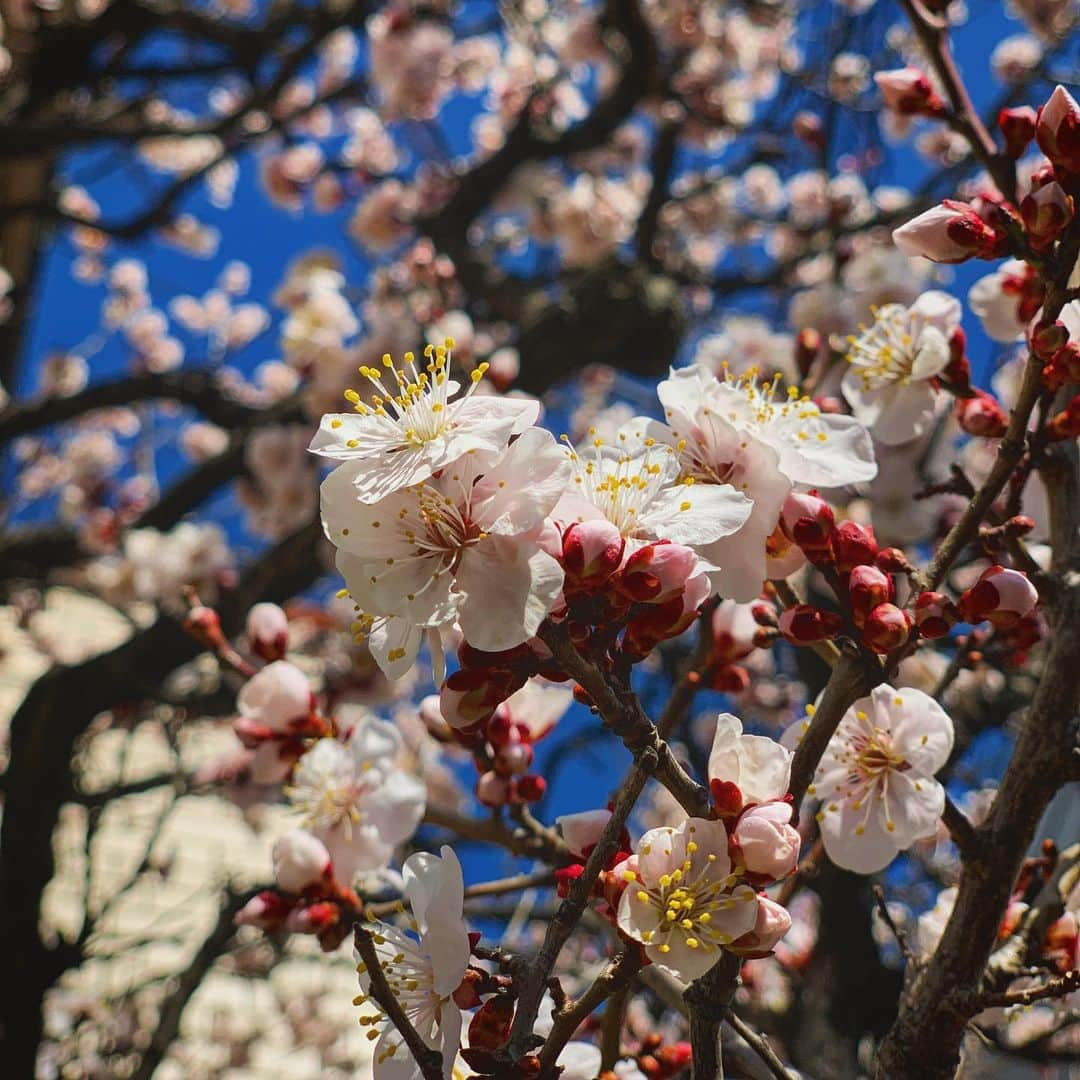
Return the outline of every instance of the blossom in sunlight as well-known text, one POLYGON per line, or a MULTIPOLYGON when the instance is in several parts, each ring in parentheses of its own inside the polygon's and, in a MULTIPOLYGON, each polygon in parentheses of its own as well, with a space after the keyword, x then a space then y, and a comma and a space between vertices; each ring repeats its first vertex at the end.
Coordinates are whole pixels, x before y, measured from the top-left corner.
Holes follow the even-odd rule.
POLYGON ((388 354, 382 358, 383 371, 366 365, 359 370, 376 391, 369 405, 352 389, 345 396, 354 404, 355 414, 326 414, 310 445, 313 452, 341 463, 339 483, 347 477, 361 503, 375 503, 398 490, 423 482, 470 451, 501 452, 513 435, 534 424, 539 414, 539 403, 526 399, 473 397, 487 365, 477 367, 464 394, 454 398, 461 385, 450 378, 452 338, 444 346, 426 348, 427 364, 418 369, 413 353, 406 353, 403 365, 397 368, 388 354))
POLYGON ((960 324, 961 306, 955 298, 934 289, 923 294, 909 309, 893 303, 876 310, 874 324, 850 338, 849 367, 842 381, 842 391, 857 418, 869 428, 877 441, 892 447, 920 436, 932 421, 946 393, 935 382, 951 361, 950 343, 960 324))
POLYGON ((551 515, 565 524, 605 519, 615 526, 626 542, 626 549, 631 552, 659 539, 697 549, 738 530, 747 522, 753 503, 729 484, 697 485, 692 478, 682 476, 677 451, 647 434, 652 422, 642 417, 619 428, 610 442, 592 433, 592 443, 568 454, 574 471, 570 487, 551 515))
POLYGON ((982 218, 974 206, 948 198, 943 203, 924 212, 893 231, 893 240, 900 251, 909 256, 922 256, 936 262, 949 263, 963 262, 973 257, 992 258, 1003 253, 1003 235, 982 218))
POLYGON ((300 814, 304 828, 322 841, 330 855, 337 880, 347 886, 359 871, 380 869, 389 863, 395 846, 412 836, 424 813, 426 797, 425 785, 395 764, 402 742, 395 725, 370 716, 361 719, 345 742, 330 738, 321 739, 298 760, 286 793, 294 809, 300 814))
POLYGON ((755 891, 741 881, 741 871, 734 869, 728 851, 728 835, 723 822, 689 818, 676 828, 661 827, 643 835, 636 854, 622 864, 627 885, 618 905, 618 927, 623 933, 644 945, 647 956, 660 967, 688 983, 715 965, 721 949, 754 929, 759 914, 755 891))
POLYGON ((774 402, 775 382, 760 386, 752 375, 720 381, 699 364, 672 372, 657 388, 667 424, 650 423, 647 434, 677 451, 682 479, 693 481, 696 491, 732 487, 753 502, 750 514, 736 533, 721 536, 699 550, 715 569, 710 573, 714 589, 727 598, 746 603, 757 597, 766 575, 768 539, 776 527, 784 501, 794 483, 838 485, 870 480, 876 473, 872 447, 866 431, 852 417, 822 414, 816 405, 792 391, 786 401, 774 402))
POLYGON ((968 304, 980 320, 987 335, 997 342, 1010 343, 1022 336, 1027 325, 1042 305, 1042 287, 1033 268, 1017 259, 1008 259, 996 271, 979 279, 968 291, 968 304))
POLYGON ((817 817, 826 852, 835 864, 865 875, 883 869, 901 851, 936 831, 945 800, 945 790, 934 777, 946 762, 953 746, 953 726, 950 718, 933 698, 919 690, 881 685, 849 707, 829 744, 808 793, 822 801, 817 817))
MULTIPOLYGON (((470 960, 470 940, 463 914, 464 888, 461 866, 451 847, 443 846, 439 856, 420 851, 405 861, 402 872, 405 898, 411 911, 413 935, 388 924, 377 923, 372 932, 375 950, 388 985, 418 1034, 428 1045, 442 1054, 444 1074, 449 1079, 460 1043, 462 1012, 452 997, 461 984, 470 960)), ((421 1080, 422 1073, 395 1027, 370 994, 371 978, 365 964, 358 964, 361 992, 355 1002, 370 1011, 361 1016, 361 1023, 378 1031, 373 1070, 374 1080, 421 1080)))
POLYGON ((708 763, 708 773, 710 788, 720 814, 738 814, 746 806, 782 799, 788 792, 792 754, 790 750, 768 737, 743 734, 741 720, 726 712, 718 717, 708 763))
MULTIPOLYGON (((489 453, 469 453, 435 479, 393 492, 376 505, 358 501, 349 473, 340 469, 331 473, 322 486, 323 523, 329 538, 339 548, 338 566, 355 601, 367 616, 395 618, 412 627, 445 625, 457 619, 469 644, 489 652, 518 646, 534 635, 561 591, 564 575, 556 560, 543 549, 546 518, 562 494, 571 468, 549 432, 530 427, 499 457, 489 453)), ((411 639, 396 648, 410 648, 419 643, 411 639)))

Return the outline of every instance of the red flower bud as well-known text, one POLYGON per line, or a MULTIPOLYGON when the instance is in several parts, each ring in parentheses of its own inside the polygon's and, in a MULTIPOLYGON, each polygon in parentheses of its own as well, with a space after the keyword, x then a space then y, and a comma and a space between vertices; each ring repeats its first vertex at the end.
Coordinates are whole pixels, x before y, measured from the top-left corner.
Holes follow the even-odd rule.
POLYGON ((880 91, 886 108, 903 116, 941 117, 944 113, 944 102, 934 89, 927 75, 916 67, 910 66, 902 69, 876 72, 873 78, 880 91))
POLYGON ((927 591, 920 594, 916 601, 914 617, 917 626, 922 636, 929 639, 944 637, 959 620, 959 613, 955 605, 946 595, 939 592, 927 591))
POLYGON ((832 638, 842 630, 844 623, 842 616, 807 604, 801 604, 783 611, 779 619, 779 629, 784 638, 792 644, 801 646, 832 638))
POLYGON ((638 603, 663 604, 680 593, 697 567, 698 559, 696 554, 691 548, 664 540, 648 544, 634 552, 627 561, 620 575, 618 589, 638 603))
POLYGON ((863 526, 851 521, 844 521, 833 530, 831 539, 832 549, 835 557, 837 569, 845 573, 849 572, 857 565, 873 564, 879 549, 871 526, 863 526))
POLYGON ((913 620, 907 612, 891 603, 883 603, 873 610, 867 618, 863 630, 863 641, 866 646, 876 653, 884 655, 903 645, 908 639, 913 620))
POLYGON ((896 245, 905 255, 925 257, 937 262, 958 263, 973 257, 992 258, 1003 253, 1008 237, 982 218, 974 206, 954 200, 945 200, 942 204, 919 215, 894 231, 892 235, 896 245))
POLYGON ((1035 250, 1047 250, 1064 230, 1074 215, 1074 201, 1057 182, 1053 181, 1033 191, 1022 200, 1020 208, 1029 241, 1035 250))
POLYGON ((1056 390, 1069 383, 1080 382, 1080 343, 1074 342, 1068 342, 1058 351, 1044 368, 1042 375, 1043 382, 1050 390, 1056 390))
POLYGON ((973 397, 957 399, 955 410, 956 419, 962 430, 971 435, 983 437, 998 438, 1004 435, 1007 429, 1007 417, 1005 411, 993 395, 975 388, 973 397))
POLYGON ((1001 109, 998 116, 998 125, 1004 137, 1005 143, 1005 153, 1014 160, 1020 158, 1035 135, 1037 119, 1037 112, 1029 106, 1001 109))
POLYGON ((788 494, 781 509, 780 524, 785 535, 796 544, 814 564, 827 563, 832 560, 829 542, 835 519, 831 506, 814 491, 804 493, 792 491, 788 494))
POLYGON ((1051 418, 1047 425, 1048 434, 1052 439, 1057 440, 1080 437, 1080 394, 1071 400, 1066 408, 1051 418))
POLYGON ((975 585, 962 594, 958 603, 959 609, 965 621, 975 623, 986 620, 999 627, 1009 627, 1033 611, 1039 601, 1038 592, 1024 573, 996 565, 984 571, 975 585))
POLYGON ((848 597, 853 620, 857 626, 863 627, 869 614, 880 605, 890 602, 894 596, 894 587, 891 577, 873 565, 860 565, 852 569, 848 583, 848 597))
POLYGON ((528 774, 515 779, 513 791, 515 801, 530 803, 536 802, 542 799, 546 793, 547 783, 543 777, 535 774, 528 774))
POLYGON ((183 629, 200 644, 213 651, 223 648, 226 644, 218 614, 214 609, 203 605, 198 605, 190 609, 182 621, 183 629))
POLYGON ((592 520, 571 524, 563 534, 562 549, 562 562, 569 584, 584 588, 595 588, 601 586, 616 572, 622 561, 625 544, 624 539, 615 526, 606 520, 592 520))
POLYGON ((913 568, 902 550, 895 547, 880 549, 875 559, 875 565, 888 573, 907 573, 913 568))

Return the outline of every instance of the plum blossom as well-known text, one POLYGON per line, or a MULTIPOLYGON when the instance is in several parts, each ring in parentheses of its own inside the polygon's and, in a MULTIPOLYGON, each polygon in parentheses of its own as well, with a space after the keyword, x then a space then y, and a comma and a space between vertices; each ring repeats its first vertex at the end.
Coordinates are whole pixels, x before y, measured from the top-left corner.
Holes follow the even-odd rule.
POLYGON ((367 715, 355 727, 345 743, 332 738, 319 739, 298 761, 286 792, 294 809, 302 815, 303 826, 323 843, 332 858, 336 880, 347 886, 358 872, 380 869, 389 863, 395 846, 412 836, 424 813, 426 797, 424 784, 395 765, 402 739, 393 724, 367 715))
POLYGON ((677 451, 648 434, 654 423, 642 417, 619 428, 610 444, 593 432, 591 444, 568 454, 575 473, 569 490, 555 509, 552 517, 565 523, 607 519, 621 532, 629 553, 654 540, 662 539, 698 550, 744 526, 753 508, 750 500, 728 483, 695 484, 692 477, 682 477, 677 451))
POLYGON ((960 324, 961 307, 958 301, 944 292, 932 290, 923 294, 909 309, 897 304, 888 304, 876 311, 874 324, 850 338, 849 367, 843 378, 842 391, 856 418, 870 429, 876 440, 887 446, 902 444, 925 432, 945 394, 933 381, 946 369, 951 359, 950 340, 960 324))
POLYGON ((647 435, 676 449, 683 480, 693 481, 696 498, 704 491, 734 489, 753 501, 749 515, 735 534, 723 534, 699 549, 701 554, 714 568, 710 575, 714 590, 739 602, 749 602, 757 596, 766 577, 766 542, 777 526, 781 508, 794 483, 838 485, 869 480, 877 473, 869 437, 858 422, 849 417, 822 414, 816 405, 793 394, 782 404, 773 403, 773 383, 760 387, 752 377, 720 381, 699 365, 673 371, 657 388, 668 424, 649 424, 647 435))
MULTIPOLYGON (((420 851, 405 861, 402 872, 405 898, 412 913, 414 935, 380 922, 373 929, 374 948, 389 987, 416 1031, 430 1047, 442 1053, 444 1076, 450 1080, 460 1041, 463 1014, 452 997, 464 978, 470 955, 469 933, 463 915, 464 888, 462 872, 457 856, 449 846, 443 846, 439 856, 420 851)), ((362 993, 357 1001, 370 1011, 360 1018, 365 1025, 374 1024, 379 1033, 373 1065, 374 1080, 422 1080, 422 1071, 405 1047, 397 1030, 370 994, 371 978, 363 962, 358 968, 362 993)))
POLYGON ((452 338, 445 345, 426 348, 427 365, 418 370, 413 354, 406 352, 403 367, 396 368, 388 354, 382 358, 385 373, 367 366, 360 369, 377 393, 368 406, 354 390, 346 393, 357 413, 325 415, 309 449, 317 454, 342 463, 336 485, 347 478, 360 502, 372 504, 399 490, 423 482, 470 451, 502 452, 512 437, 537 421, 540 406, 534 400, 472 396, 487 367, 482 364, 471 373, 471 384, 462 396, 450 400, 460 387, 450 376, 452 338))
POLYGON ((865 875, 883 869, 901 851, 936 831, 945 800, 944 788, 933 776, 945 764, 953 745, 953 721, 931 697, 922 691, 881 685, 849 707, 830 742, 808 793, 822 800, 818 818, 826 852, 835 864, 865 875))
POLYGON ((1041 297, 1033 294, 1033 287, 1037 287, 1034 273, 1028 265, 1018 259, 1008 259, 995 271, 979 279, 968 292, 968 305, 981 321, 985 331, 993 340, 1010 344, 1023 334, 1025 327, 1041 304, 1041 297))
POLYGON ((742 722, 732 714, 726 713, 718 717, 708 763, 708 775, 711 789, 723 784, 727 791, 722 802, 736 814, 745 806, 782 799, 789 789, 792 752, 769 737, 743 734, 742 722))
POLYGON ((623 864, 627 885, 618 907, 618 929, 644 946, 646 954, 656 965, 688 983, 715 965, 721 949, 754 929, 759 914, 755 890, 741 882, 741 871, 734 870, 728 852, 728 835, 723 822, 690 817, 676 828, 664 827, 649 831, 642 837, 637 853, 623 864))
POLYGON ((322 511, 325 533, 338 548, 337 564, 353 597, 365 615, 400 620, 383 626, 385 632, 403 637, 388 653, 388 660, 411 659, 420 640, 410 627, 437 627, 458 620, 466 640, 475 647, 493 652, 518 646, 534 634, 561 591, 564 575, 556 560, 542 548, 546 518, 564 491, 571 467, 548 431, 529 427, 500 458, 488 453, 467 453, 454 468, 446 468, 438 478, 395 491, 376 505, 359 501, 350 471, 337 468, 322 484, 322 511))

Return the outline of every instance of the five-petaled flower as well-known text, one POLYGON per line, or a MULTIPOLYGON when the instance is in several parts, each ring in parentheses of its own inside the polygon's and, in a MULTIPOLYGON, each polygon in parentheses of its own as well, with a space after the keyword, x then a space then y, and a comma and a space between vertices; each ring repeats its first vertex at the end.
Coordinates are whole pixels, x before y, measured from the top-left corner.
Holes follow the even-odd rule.
POLYGON ((945 764, 953 745, 953 721, 929 695, 911 688, 895 689, 884 684, 854 703, 843 717, 824 754, 808 793, 822 802, 817 815, 826 852, 835 864, 865 875, 883 869, 901 851, 935 832, 945 803, 945 789, 933 776, 945 764))

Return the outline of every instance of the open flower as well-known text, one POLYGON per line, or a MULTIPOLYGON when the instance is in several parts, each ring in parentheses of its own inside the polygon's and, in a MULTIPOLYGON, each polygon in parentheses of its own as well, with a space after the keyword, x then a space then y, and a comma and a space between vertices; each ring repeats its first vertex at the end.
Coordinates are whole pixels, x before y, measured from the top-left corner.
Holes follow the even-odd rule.
POLYGON ((757 597, 767 572, 766 555, 769 537, 776 528, 784 501, 794 483, 840 485, 871 479, 876 472, 871 442, 865 430, 852 417, 822 414, 815 404, 794 394, 781 404, 773 401, 774 382, 760 386, 751 373, 736 380, 717 380, 708 370, 698 365, 674 371, 657 387, 667 423, 650 425, 647 434, 673 447, 678 452, 682 480, 692 480, 696 486, 729 485, 753 501, 752 511, 740 529, 702 548, 701 555, 717 568, 710 575, 715 592, 744 603, 757 597))
POLYGON ((370 406, 353 389, 346 393, 356 412, 325 415, 309 449, 318 454, 341 462, 339 482, 347 478, 362 503, 376 503, 393 492, 427 481, 436 471, 452 464, 470 451, 502 452, 513 435, 534 424, 540 408, 536 401, 493 396, 473 397, 473 393, 488 365, 482 364, 471 373, 471 384, 464 394, 451 400, 461 385, 449 378, 451 338, 446 346, 426 348, 427 365, 418 370, 413 354, 407 353, 402 367, 395 367, 389 355, 383 356, 383 370, 365 366, 360 371, 377 391, 370 406))
POLYGON ((500 456, 471 452, 437 478, 394 492, 375 505, 357 501, 349 475, 338 469, 322 483, 322 510, 325 533, 339 549, 337 564, 356 603, 373 624, 376 618, 389 641, 387 661, 411 660, 420 641, 414 628, 446 625, 457 620, 468 643, 487 652, 513 648, 532 637, 560 593, 564 575, 557 561, 541 548, 546 516, 563 493, 570 469, 564 455, 547 431, 530 427, 500 456))
POLYGON ((568 455, 575 471, 568 491, 553 512, 553 517, 566 524, 605 518, 617 528, 631 551, 659 538, 699 550, 721 537, 734 533, 745 524, 753 507, 749 499, 729 484, 697 485, 691 477, 682 477, 677 451, 647 434, 652 422, 641 417, 618 429, 610 444, 594 434, 590 445, 568 455))
POLYGON ((708 971, 718 960, 720 949, 754 929, 758 914, 755 890, 740 882, 740 872, 733 872, 728 850, 728 836, 723 822, 689 818, 676 828, 665 827, 651 830, 642 837, 637 854, 624 864, 628 883, 618 907, 618 927, 623 933, 643 944, 650 960, 687 983, 708 971))
POLYGON ((368 716, 359 722, 346 743, 330 738, 321 739, 298 761, 287 794, 294 808, 302 814, 303 826, 324 844, 332 860, 336 879, 347 887, 358 872, 379 869, 389 864, 395 846, 412 836, 423 815, 427 796, 424 784, 395 765, 401 742, 397 729, 390 723, 368 716))
MULTIPOLYGON (((422 852, 410 856, 403 865, 404 893, 413 917, 414 936, 394 926, 379 923, 373 929, 374 947, 389 986, 411 1023, 426 1044, 442 1053, 444 1076, 450 1079, 460 1042, 462 1015, 452 996, 460 985, 469 962, 470 942, 463 914, 464 885, 460 864, 452 848, 443 845, 440 856, 422 852)), ((374 1080, 421 1080, 423 1074, 391 1021, 369 995, 371 980, 365 965, 358 966, 362 994, 358 1001, 373 1011, 360 1018, 365 1025, 376 1024, 380 1034, 375 1048, 374 1080)))
POLYGON ((808 793, 822 800, 818 818, 826 852, 835 864, 865 875, 883 869, 900 852, 919 839, 935 833, 946 795, 934 775, 945 763, 953 747, 953 721, 931 697, 919 690, 881 685, 847 710, 828 746, 808 793))
POLYGON ((945 393, 933 380, 943 372, 951 359, 950 340, 960 324, 961 306, 956 299, 943 292, 933 290, 922 294, 910 308, 888 303, 876 311, 874 324, 850 339, 849 368, 843 377, 842 390, 856 418, 870 428, 875 439, 888 446, 901 444, 917 437, 925 431, 945 393))

